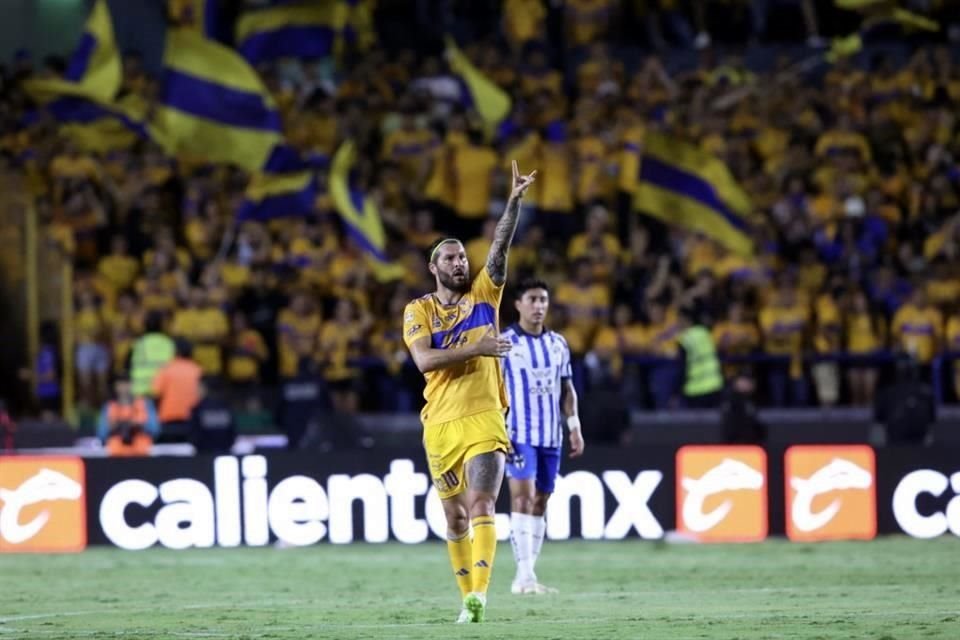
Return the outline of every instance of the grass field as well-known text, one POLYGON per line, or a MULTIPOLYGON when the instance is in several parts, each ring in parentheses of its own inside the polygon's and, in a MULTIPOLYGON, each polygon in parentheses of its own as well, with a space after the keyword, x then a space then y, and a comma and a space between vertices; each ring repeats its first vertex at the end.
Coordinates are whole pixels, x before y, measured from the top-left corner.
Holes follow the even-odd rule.
POLYGON ((296 549, 229 549, 129 552, 99 548, 74 556, 0 556, 0 638, 61 639, 257 638, 282 639, 333 638, 443 639, 460 638, 694 639, 829 638, 886 640, 960 638, 960 540, 951 537, 928 542, 889 537, 875 542, 799 545, 780 542, 738 546, 666 545, 634 541, 615 543, 547 543, 538 569, 542 580, 562 590, 557 596, 510 596, 508 587, 514 568, 509 545, 500 544, 486 624, 453 626, 459 603, 442 544, 325 546, 296 549))

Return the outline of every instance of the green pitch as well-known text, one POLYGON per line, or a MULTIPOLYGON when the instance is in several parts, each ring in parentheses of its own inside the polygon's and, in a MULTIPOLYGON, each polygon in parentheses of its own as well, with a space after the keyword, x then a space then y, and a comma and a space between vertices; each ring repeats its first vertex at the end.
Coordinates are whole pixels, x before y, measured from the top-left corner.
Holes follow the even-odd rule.
POLYGON ((513 563, 509 544, 500 544, 485 624, 453 626, 460 604, 443 545, 326 546, 298 549, 252 549, 126 552, 99 548, 75 556, 0 556, 0 638, 57 639, 88 638, 145 640, 175 638, 238 639, 387 638, 392 639, 521 638, 712 639, 829 638, 885 640, 960 638, 960 538, 930 541, 888 538, 873 542, 797 545, 781 542, 736 546, 664 545, 638 541, 614 543, 547 543, 538 570, 542 581, 561 590, 557 596, 510 596, 513 563))

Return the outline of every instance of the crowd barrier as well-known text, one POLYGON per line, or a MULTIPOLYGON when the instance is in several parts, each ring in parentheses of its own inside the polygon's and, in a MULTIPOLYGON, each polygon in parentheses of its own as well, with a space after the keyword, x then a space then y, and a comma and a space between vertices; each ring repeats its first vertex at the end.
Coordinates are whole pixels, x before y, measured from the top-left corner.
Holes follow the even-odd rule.
MULTIPOLYGON (((183 458, 111 459, 62 456, 0 456, 0 552, 74 552, 92 545, 111 545, 125 549, 263 546, 279 540, 291 545, 398 541, 411 544, 445 536, 442 508, 426 472, 421 450, 325 454, 301 453, 183 458)), ((744 446, 691 445, 633 450, 593 447, 581 460, 567 461, 546 517, 549 539, 660 539, 669 536, 705 542, 756 541, 782 534, 795 541, 870 539, 878 534, 903 533, 920 539, 960 533, 960 448, 874 448, 864 445, 796 445, 784 448, 744 446)), ((509 506, 505 490, 498 505, 497 528, 501 540, 509 535, 509 506)))

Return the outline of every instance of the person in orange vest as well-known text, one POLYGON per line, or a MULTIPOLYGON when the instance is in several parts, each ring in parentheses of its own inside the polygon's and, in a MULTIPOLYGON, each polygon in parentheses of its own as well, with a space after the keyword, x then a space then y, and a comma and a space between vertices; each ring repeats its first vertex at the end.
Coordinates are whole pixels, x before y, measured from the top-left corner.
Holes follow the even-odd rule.
POLYGON ((150 455, 154 439, 160 429, 152 401, 147 398, 133 396, 130 378, 124 374, 118 376, 114 382, 115 398, 104 405, 98 422, 97 435, 105 445, 109 456, 145 456, 150 455))

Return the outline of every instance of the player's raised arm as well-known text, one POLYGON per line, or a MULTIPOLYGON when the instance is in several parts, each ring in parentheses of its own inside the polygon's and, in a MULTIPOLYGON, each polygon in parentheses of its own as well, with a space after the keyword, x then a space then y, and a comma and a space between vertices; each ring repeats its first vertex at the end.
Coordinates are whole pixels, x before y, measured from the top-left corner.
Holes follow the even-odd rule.
POLYGON ((517 227, 521 200, 524 193, 535 180, 536 170, 525 176, 521 175, 515 159, 512 163, 512 190, 505 209, 497 225, 486 263, 486 269, 492 281, 498 285, 502 285, 506 282, 507 264, 507 254, 517 227))

